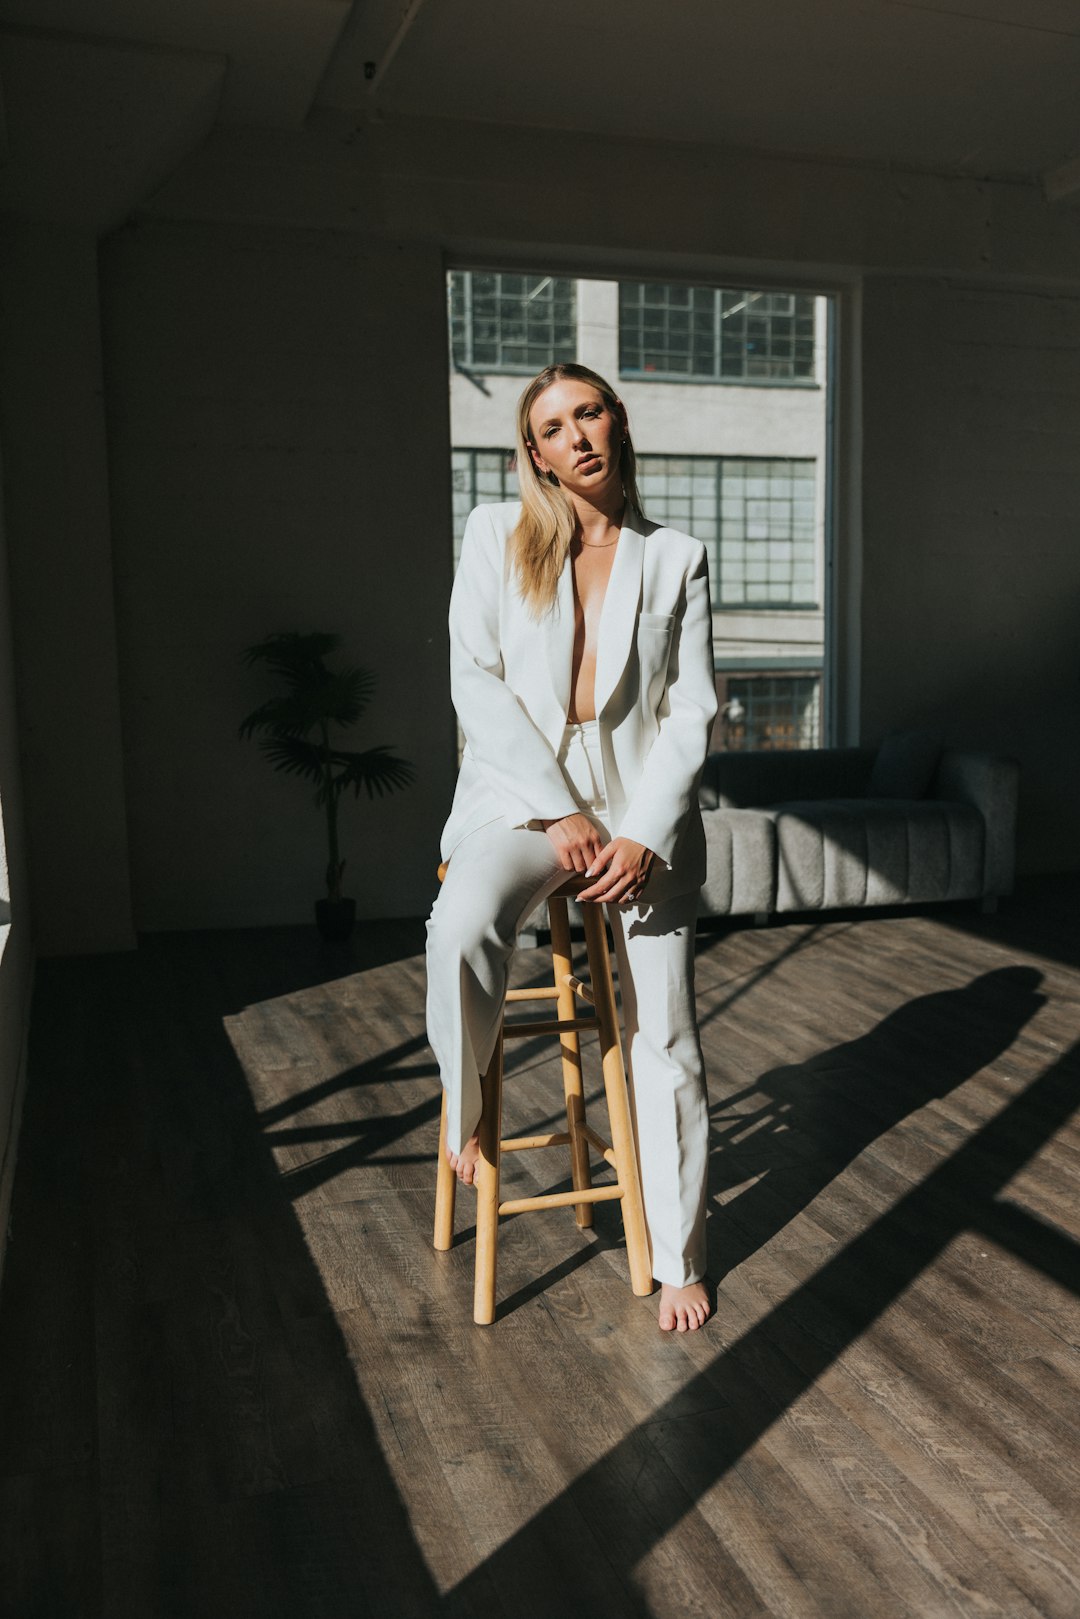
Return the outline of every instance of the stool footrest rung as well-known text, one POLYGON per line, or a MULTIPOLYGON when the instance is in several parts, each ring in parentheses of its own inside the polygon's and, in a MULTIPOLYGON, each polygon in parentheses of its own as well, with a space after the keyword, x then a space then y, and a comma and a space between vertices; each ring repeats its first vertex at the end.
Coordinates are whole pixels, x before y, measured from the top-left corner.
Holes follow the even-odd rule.
POLYGON ((599 1020, 594 1015, 568 1019, 547 1019, 507 1022, 503 1023, 503 1038, 507 1039, 547 1034, 551 1035, 574 1031, 599 1029, 599 1020))
POLYGON ((571 1140, 569 1133, 565 1132, 558 1132, 549 1134, 503 1139, 500 1143, 500 1152, 506 1152, 550 1147, 569 1144, 571 1140))
POLYGON ((560 990, 556 984, 539 986, 534 988, 511 989, 507 991, 505 998, 507 1002, 516 1002, 546 999, 557 999, 560 990))
POLYGON ((585 1124, 579 1127, 586 1138, 594 1148, 608 1163, 617 1168, 616 1155, 611 1145, 607 1142, 593 1129, 589 1125, 585 1124))
POLYGON ((590 986, 575 975, 568 975, 565 980, 574 993, 591 1005, 595 1005, 595 1000, 593 992, 590 986))
POLYGON ((563 1192, 544 1194, 500 1202, 498 1210, 499 1215, 570 1206, 585 1203, 593 1203, 623 1198, 624 1192, 622 1185, 585 1188, 563 1192))

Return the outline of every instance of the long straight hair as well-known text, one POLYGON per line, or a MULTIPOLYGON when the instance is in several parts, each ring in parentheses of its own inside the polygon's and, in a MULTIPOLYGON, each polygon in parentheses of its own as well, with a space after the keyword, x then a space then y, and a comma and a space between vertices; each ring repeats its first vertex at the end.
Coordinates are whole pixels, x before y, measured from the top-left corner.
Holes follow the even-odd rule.
MULTIPOLYGON (((554 473, 541 473, 532 459, 529 446, 534 446, 530 425, 530 412, 538 396, 553 382, 566 379, 583 381, 597 388, 607 408, 618 414, 618 397, 606 380, 590 368, 575 362, 557 362, 546 367, 526 385, 518 401, 516 463, 522 502, 522 514, 509 539, 510 558, 519 580, 522 597, 538 619, 556 600, 558 579, 565 564, 577 522, 573 506, 554 473)), ((628 431, 621 448, 620 469, 627 511, 643 517, 636 481, 636 454, 628 431)))

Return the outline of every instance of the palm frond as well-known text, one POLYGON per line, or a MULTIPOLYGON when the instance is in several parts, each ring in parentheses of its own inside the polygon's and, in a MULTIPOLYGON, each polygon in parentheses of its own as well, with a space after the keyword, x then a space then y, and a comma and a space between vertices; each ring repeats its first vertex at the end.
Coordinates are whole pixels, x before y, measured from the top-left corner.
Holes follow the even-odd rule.
POLYGON ((302 677, 316 667, 321 667, 323 658, 341 645, 341 635, 333 632, 283 632, 269 637, 245 649, 240 655, 245 663, 265 662, 273 672, 292 682, 302 677))
POLYGON ((340 791, 352 785, 356 797, 360 796, 361 788, 365 789, 370 797, 393 791, 415 779, 415 770, 411 762, 394 754, 385 746, 377 746, 362 752, 344 752, 335 750, 330 755, 333 766, 340 769, 335 776, 335 787, 340 791))
POLYGON ((366 707, 375 687, 375 677, 368 669, 357 668, 338 672, 325 671, 318 682, 313 681, 310 690, 303 688, 306 701, 315 718, 343 726, 354 724, 366 707))
POLYGON ((357 667, 344 672, 341 676, 342 687, 340 711, 333 716, 340 724, 347 725, 353 723, 365 710, 375 690, 376 678, 373 672, 363 667, 357 667))
POLYGON ((286 773, 299 775, 319 785, 325 781, 325 769, 322 749, 300 738, 281 735, 274 735, 260 740, 260 746, 275 768, 286 773))
POLYGON ((254 710, 240 723, 238 735, 242 738, 253 735, 255 731, 270 728, 286 730, 291 728, 287 723, 289 711, 289 699, 281 697, 269 699, 254 710))

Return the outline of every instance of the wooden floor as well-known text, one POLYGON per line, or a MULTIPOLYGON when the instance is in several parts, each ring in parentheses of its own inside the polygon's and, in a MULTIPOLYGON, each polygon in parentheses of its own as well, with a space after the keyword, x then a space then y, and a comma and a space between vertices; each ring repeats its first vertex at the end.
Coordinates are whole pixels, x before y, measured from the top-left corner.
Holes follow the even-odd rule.
MULTIPOLYGON (((34 1004, 31 1069, 0 1314, 0 1612, 24 1619, 292 1619, 476 1615, 489 1619, 708 1615, 710 1619, 1075 1619, 1080 1612, 1080 1236, 1079 881, 1032 883, 996 918, 954 908, 701 933, 697 982, 713 1112, 709 1244, 718 1310, 703 1332, 675 1337, 657 1332, 656 1301, 631 1295, 615 1205, 598 1205, 594 1234, 579 1234, 569 1210, 517 1217, 502 1227, 497 1324, 471 1325, 471 1193, 459 1196, 459 1245, 441 1256, 430 1245, 439 1088, 424 1036, 422 923, 366 927, 349 947, 325 947, 305 928, 146 936, 136 954, 42 962, 34 1004)), ((512 1128, 556 1120, 560 1085, 550 1047, 516 1046, 507 1103, 512 1128)), ((511 1186, 568 1185, 558 1154, 512 1159, 511 1186)), ((537 954, 524 952, 516 981, 537 973, 537 954)))

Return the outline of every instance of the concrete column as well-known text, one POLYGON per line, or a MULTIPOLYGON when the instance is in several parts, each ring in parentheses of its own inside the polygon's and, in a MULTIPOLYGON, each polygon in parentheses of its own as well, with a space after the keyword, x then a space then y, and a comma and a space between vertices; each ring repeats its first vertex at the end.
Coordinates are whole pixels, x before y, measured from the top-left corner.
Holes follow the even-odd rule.
POLYGON ((0 441, 4 446, 4 505, 13 614, 13 632, 34 933, 40 955, 107 951, 135 947, 128 861, 95 234, 47 225, 8 223, 0 243, 0 441))
POLYGON ((578 355, 580 362, 594 369, 618 390, 618 282, 583 279, 577 282, 578 355))

